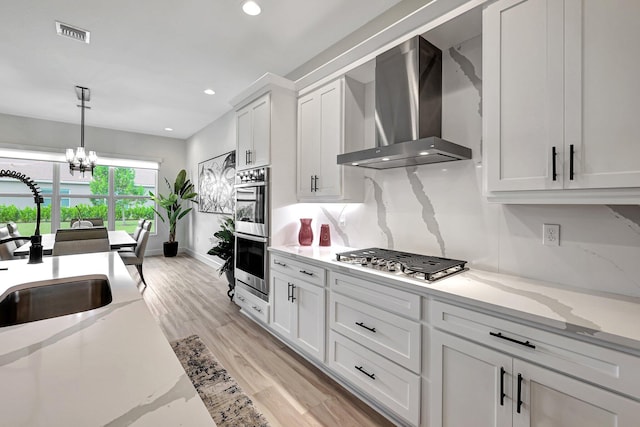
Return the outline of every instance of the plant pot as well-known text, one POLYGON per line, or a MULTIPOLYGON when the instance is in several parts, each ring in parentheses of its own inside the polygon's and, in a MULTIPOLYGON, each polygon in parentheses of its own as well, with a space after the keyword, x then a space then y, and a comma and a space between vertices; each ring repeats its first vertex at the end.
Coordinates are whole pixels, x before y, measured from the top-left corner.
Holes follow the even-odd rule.
POLYGON ((233 269, 231 269, 225 271, 225 275, 229 285, 233 287, 235 284, 235 278, 233 269))
POLYGON ((163 252, 165 257, 174 257, 177 255, 178 249, 178 243, 177 241, 175 242, 164 242, 163 245, 163 252))

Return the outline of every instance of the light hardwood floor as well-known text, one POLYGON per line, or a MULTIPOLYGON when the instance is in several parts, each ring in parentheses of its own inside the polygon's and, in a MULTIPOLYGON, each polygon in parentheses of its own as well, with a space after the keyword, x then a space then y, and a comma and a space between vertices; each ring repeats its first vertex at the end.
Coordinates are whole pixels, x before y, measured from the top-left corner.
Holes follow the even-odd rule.
POLYGON ((170 341, 194 334, 198 335, 264 414, 272 426, 389 426, 394 425, 351 394, 334 381, 243 315, 235 304, 231 303, 226 295, 227 286, 224 276, 220 279, 215 269, 187 255, 180 255, 174 258, 149 257, 144 260, 144 273, 148 286, 144 288, 134 267, 128 267, 132 277, 137 283, 148 306, 170 341))

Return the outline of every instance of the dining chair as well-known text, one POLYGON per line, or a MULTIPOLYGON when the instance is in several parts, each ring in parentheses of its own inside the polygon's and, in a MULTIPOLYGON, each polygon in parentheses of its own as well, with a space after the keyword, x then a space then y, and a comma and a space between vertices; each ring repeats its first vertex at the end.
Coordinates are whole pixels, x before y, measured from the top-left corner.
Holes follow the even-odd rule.
POLYGON ((149 236, 152 221, 149 221, 144 224, 140 232, 137 240, 137 244, 134 251, 118 252, 125 265, 135 265, 139 273, 141 279, 145 286, 147 285, 143 275, 143 267, 144 257, 149 236))
POLYGON ((86 218, 83 220, 90 222, 95 227, 100 227, 104 226, 104 219, 102 218, 86 218))
POLYGON ((146 221, 146 219, 139 219, 135 231, 134 229, 133 236, 132 234, 133 239, 137 241, 139 235, 146 221))
POLYGON ((64 255, 99 252, 106 252, 110 251, 110 247, 107 230, 104 226, 84 229, 60 229, 56 232, 52 255, 57 256, 64 255))
MULTIPOLYGON (((13 253, 18 247, 30 240, 30 238, 25 236, 24 238, 20 240, 7 242, 0 244, 0 260, 9 260, 23 258, 23 257, 14 256, 13 253)), ((9 238, 21 237, 14 223, 9 223, 14 225, 10 227, 8 223, 8 225, 0 228, 0 241, 9 238)))
POLYGON ((84 220, 74 220, 76 221, 72 221, 71 229, 81 229, 92 228, 95 226, 92 222, 84 220))

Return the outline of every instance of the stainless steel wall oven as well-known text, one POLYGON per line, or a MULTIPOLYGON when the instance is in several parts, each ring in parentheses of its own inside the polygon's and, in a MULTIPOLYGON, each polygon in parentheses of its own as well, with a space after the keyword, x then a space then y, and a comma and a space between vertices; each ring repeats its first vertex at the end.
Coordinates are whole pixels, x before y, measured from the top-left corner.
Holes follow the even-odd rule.
POLYGON ((268 263, 267 247, 269 242, 269 168, 257 168, 237 172, 236 176, 235 247, 235 274, 236 286, 240 286, 264 300, 268 301, 269 294, 268 263))

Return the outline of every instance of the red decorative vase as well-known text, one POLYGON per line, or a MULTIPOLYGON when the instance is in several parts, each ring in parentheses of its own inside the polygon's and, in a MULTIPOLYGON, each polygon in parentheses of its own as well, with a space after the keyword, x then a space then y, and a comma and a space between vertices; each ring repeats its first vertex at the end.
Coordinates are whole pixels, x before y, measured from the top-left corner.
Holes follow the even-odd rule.
POLYGON ((330 224, 322 224, 321 226, 319 242, 319 246, 331 246, 330 230, 329 225, 330 224))
POLYGON ((298 241, 301 246, 310 246, 313 241, 313 232, 311 227, 311 223, 312 219, 310 218, 300 218, 301 226, 298 236, 298 241))

